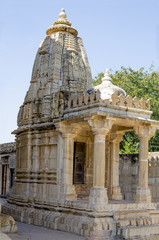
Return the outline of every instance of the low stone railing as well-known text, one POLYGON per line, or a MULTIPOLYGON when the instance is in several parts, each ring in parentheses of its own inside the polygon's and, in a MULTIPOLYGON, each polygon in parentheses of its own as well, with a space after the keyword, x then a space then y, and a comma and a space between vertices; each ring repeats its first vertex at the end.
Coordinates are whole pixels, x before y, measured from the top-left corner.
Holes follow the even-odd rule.
POLYGON ((87 93, 85 95, 81 95, 75 96, 72 98, 70 95, 68 100, 65 100, 65 107, 63 108, 67 109, 79 107, 90 104, 92 104, 96 103, 100 101, 100 92, 98 91, 96 92, 92 92, 91 94, 87 93))
POLYGON ((100 103, 104 103, 108 105, 119 106, 130 108, 133 108, 145 110, 150 110, 150 99, 146 100, 142 98, 143 99, 139 99, 136 97, 132 98, 131 96, 123 97, 125 96, 121 94, 119 97, 115 92, 111 97, 111 99, 102 100, 100 97, 100 91, 95 91, 97 92, 88 93, 84 95, 81 95, 73 97, 72 99, 70 96, 68 100, 65 100, 65 109, 69 109, 83 106, 87 105, 102 102, 100 103))

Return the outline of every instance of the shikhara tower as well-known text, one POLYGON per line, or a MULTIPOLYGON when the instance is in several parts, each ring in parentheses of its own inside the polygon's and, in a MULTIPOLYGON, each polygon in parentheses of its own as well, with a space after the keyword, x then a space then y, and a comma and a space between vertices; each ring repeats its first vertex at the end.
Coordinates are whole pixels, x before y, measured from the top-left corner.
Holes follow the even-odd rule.
POLYGON ((64 9, 62 9, 58 20, 46 30, 47 35, 39 47, 35 60, 30 86, 23 104, 20 108, 18 116, 18 129, 14 131, 16 135, 16 178, 13 191, 8 200, 8 204, 4 207, 4 211, 12 214, 17 220, 64 231, 68 231, 83 235, 92 239, 112 239, 118 236, 122 239, 141 236, 159 234, 159 212, 156 204, 151 204, 151 194, 148 185, 148 141, 159 127, 159 122, 150 120, 151 113, 150 108, 150 101, 126 96, 125 90, 113 85, 107 69, 101 84, 92 89, 92 77, 86 53, 83 44, 82 39, 78 37, 78 33, 67 19, 64 9), (136 191, 136 203, 121 202, 122 194, 119 184, 119 144, 124 133, 134 130, 140 141, 139 173, 138 184, 136 191), (140 215, 145 220, 139 221, 140 215), (145 232, 148 226, 149 231, 145 232))
POLYGON ((47 117, 51 112, 51 103, 54 98, 54 94, 58 92, 64 92, 66 96, 69 94, 74 95, 78 93, 84 93, 91 87, 92 83, 92 79, 91 72, 86 53, 84 48, 82 39, 76 35, 78 35, 77 30, 72 27, 70 22, 66 19, 66 15, 64 9, 62 9, 58 20, 54 22, 52 26, 48 28, 46 32, 47 34, 46 38, 41 43, 36 56, 33 68, 32 77, 30 87, 26 95, 24 103, 22 109, 29 103, 31 103, 34 110, 31 112, 31 116, 28 117, 33 119, 36 112, 37 106, 42 105, 43 106, 39 113, 47 117), (45 109, 45 104, 47 106, 45 109))

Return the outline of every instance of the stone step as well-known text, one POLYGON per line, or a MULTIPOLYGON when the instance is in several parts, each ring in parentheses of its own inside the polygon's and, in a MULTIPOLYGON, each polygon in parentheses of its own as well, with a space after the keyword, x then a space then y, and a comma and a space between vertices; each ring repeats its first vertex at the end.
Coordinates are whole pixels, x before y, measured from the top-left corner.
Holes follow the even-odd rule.
POLYGON ((116 223, 117 227, 121 227, 136 226, 141 226, 152 225, 152 219, 149 217, 136 217, 134 218, 130 218, 117 220, 116 223))
POLYGON ((108 205, 107 208, 108 211, 116 212, 119 211, 130 211, 134 210, 134 212, 137 208, 139 211, 146 210, 153 210, 157 209, 157 203, 130 203, 126 201, 122 200, 123 201, 115 201, 111 200, 108 205))
POLYGON ((114 212, 114 214, 113 215, 115 220, 126 219, 138 218, 142 218, 149 217, 150 213, 149 210, 148 210, 142 209, 144 210, 132 210, 118 211, 114 212))
POLYGON ((136 239, 134 238, 138 239, 142 239, 142 236, 144 240, 145 239, 148 237, 152 235, 153 236, 157 235, 158 238, 159 234, 159 225, 157 224, 158 225, 141 226, 136 226, 122 227, 118 229, 117 234, 117 235, 122 237, 126 239, 133 239, 131 238, 136 239))
POLYGON ((128 240, 159 240, 159 235, 152 235, 154 236, 151 235, 149 236, 140 237, 130 238, 132 239, 129 238, 128 240))

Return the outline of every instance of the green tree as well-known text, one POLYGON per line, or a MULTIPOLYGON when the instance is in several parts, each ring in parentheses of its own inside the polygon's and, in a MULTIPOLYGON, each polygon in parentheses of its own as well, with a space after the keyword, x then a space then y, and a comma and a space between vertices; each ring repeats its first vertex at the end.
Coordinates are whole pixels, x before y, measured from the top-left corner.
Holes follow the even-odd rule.
MULTIPOLYGON (((127 95, 131 95, 133 97, 137 96, 138 98, 151 99, 151 111, 153 111, 151 118, 155 120, 159 120, 159 71, 154 69, 154 66, 151 66, 148 71, 143 68, 140 68, 140 69, 136 71, 129 67, 130 68, 121 67, 121 69, 111 73, 112 81, 112 83, 122 88, 126 91, 127 95)), ((122 141, 120 144, 120 152, 123 153, 133 153, 138 152, 139 148, 139 142, 134 132, 128 132, 123 136, 122 141)), ((159 131, 157 131, 155 136, 149 141, 149 151, 159 151, 159 131)), ((93 83, 94 86, 100 84, 101 80, 104 75, 105 74, 101 72, 94 78, 93 83)))
POLYGON ((104 77, 104 73, 102 71, 100 74, 99 72, 97 76, 95 76, 95 79, 94 77, 92 84, 93 82, 93 86, 99 85, 101 83, 101 79, 104 77))

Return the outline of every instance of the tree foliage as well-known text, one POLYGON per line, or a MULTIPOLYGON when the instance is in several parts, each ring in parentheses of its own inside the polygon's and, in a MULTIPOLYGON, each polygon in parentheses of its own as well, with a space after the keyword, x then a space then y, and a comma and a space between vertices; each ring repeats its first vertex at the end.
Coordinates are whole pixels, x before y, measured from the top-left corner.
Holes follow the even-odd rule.
MULTIPOLYGON (((138 98, 151 99, 151 111, 153 112, 150 119, 159 120, 159 71, 154 69, 154 66, 151 66, 148 71, 143 68, 140 68, 140 69, 136 71, 129 67, 130 68, 121 67, 121 69, 114 72, 111 71, 112 83, 122 88, 126 91, 127 95, 131 95, 133 97, 137 96, 138 98)), ((120 152, 123 153, 133 153, 138 152, 139 148, 139 143, 138 139, 134 133, 135 132, 128 132, 123 136, 122 141, 120 144, 120 152)), ((157 131, 155 136, 149 141, 149 151, 159 151, 159 131, 157 131)), ((94 86, 100 84, 101 80, 104 75, 105 74, 101 72, 94 78, 93 83, 94 86)))

